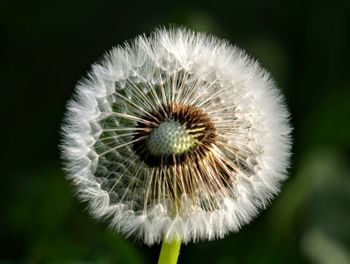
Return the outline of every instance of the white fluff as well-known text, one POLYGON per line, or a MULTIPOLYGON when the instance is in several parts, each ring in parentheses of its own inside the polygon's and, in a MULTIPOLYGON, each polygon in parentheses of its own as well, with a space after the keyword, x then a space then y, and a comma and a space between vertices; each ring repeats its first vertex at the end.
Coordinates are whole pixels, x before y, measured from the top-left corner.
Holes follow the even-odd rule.
POLYGON ((61 146, 68 178, 76 185, 78 196, 89 203, 91 214, 97 218, 107 218, 111 226, 127 236, 137 237, 149 245, 160 242, 164 238, 169 239, 180 238, 185 242, 221 238, 231 231, 237 231, 256 216, 260 209, 264 209, 278 192, 281 182, 285 180, 291 146, 289 116, 280 93, 267 72, 255 61, 249 58, 242 50, 214 37, 182 29, 162 29, 152 33, 150 37, 140 36, 131 42, 113 49, 99 63, 94 64, 87 78, 77 85, 74 98, 69 102, 65 120, 62 129, 63 140, 61 146), (211 117, 218 133, 219 145, 213 145, 211 151, 218 157, 234 159, 242 169, 238 172, 232 173, 232 179, 226 189, 210 194, 210 202, 214 199, 217 204, 215 210, 207 210, 200 200, 209 194, 204 193, 207 189, 198 189, 197 201, 183 193, 179 203, 180 211, 174 215, 173 202, 166 194, 157 201, 146 196, 147 180, 154 171, 141 161, 130 146, 132 139, 132 128, 136 120, 126 119, 126 115, 141 118, 137 113, 147 111, 159 103, 151 90, 162 85, 166 96, 184 104, 192 104, 200 108, 211 117), (176 80, 181 74, 186 93, 179 94, 176 80))

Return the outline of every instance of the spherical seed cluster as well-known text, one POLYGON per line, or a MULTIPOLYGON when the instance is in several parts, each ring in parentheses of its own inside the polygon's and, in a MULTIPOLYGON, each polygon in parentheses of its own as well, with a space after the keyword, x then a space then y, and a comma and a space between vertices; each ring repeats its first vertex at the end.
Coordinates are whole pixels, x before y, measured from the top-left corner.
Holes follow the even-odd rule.
POLYGON ((173 120, 163 122, 156 128, 151 132, 147 140, 147 147, 150 153, 155 156, 162 156, 160 155, 168 156, 174 154, 180 154, 185 152, 195 145, 195 141, 194 137, 187 132, 185 127, 178 122, 173 120))
POLYGON ((156 167, 173 166, 181 163, 182 166, 191 166, 196 162, 204 157, 208 148, 214 141, 216 137, 216 130, 208 115, 197 107, 188 105, 183 105, 171 102, 167 105, 162 105, 157 109, 147 115, 142 117, 142 121, 137 122, 136 126, 137 130, 134 134, 133 141, 133 148, 136 154, 150 167, 156 167), (173 150, 159 155, 153 151, 154 147, 150 146, 150 141, 153 146, 157 144, 158 148, 165 147, 159 141, 155 142, 154 134, 159 134, 158 128, 162 127, 162 132, 167 132, 162 134, 167 138, 167 143, 171 145, 173 150), (183 134, 180 139, 179 134, 175 137, 170 129, 164 130, 171 127, 168 124, 170 120, 182 128, 174 128, 174 132, 183 134), (173 142, 174 138, 182 141, 181 147, 173 142), (173 148, 177 146, 177 151, 173 148))
POLYGON ((121 47, 114 48, 100 63, 93 66, 88 78, 83 80, 77 87, 76 96, 70 101, 63 128, 62 154, 69 179, 76 185, 79 197, 89 203, 91 213, 97 218, 107 218, 112 227, 127 235, 139 238, 149 245, 168 239, 180 238, 185 242, 219 238, 249 222, 262 209, 266 207, 271 199, 279 190, 280 183, 285 179, 290 153, 290 127, 288 121, 288 113, 283 104, 283 99, 266 71, 241 50, 213 37, 181 29, 158 30, 149 37, 142 36, 121 47))

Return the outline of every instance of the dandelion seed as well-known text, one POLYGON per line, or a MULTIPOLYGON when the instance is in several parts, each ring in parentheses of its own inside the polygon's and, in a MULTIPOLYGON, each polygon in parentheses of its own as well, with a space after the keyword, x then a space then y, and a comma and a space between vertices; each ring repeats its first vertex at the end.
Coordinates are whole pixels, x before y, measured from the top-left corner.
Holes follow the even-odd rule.
POLYGON ((149 37, 142 36, 121 47, 114 48, 100 63, 93 65, 91 72, 77 87, 75 96, 69 103, 63 130, 62 150, 68 177, 76 185, 79 197, 89 202, 91 214, 98 218, 107 218, 111 226, 125 235, 138 238, 151 245, 165 239, 169 241, 180 239, 184 242, 221 238, 231 231, 237 231, 256 216, 260 208, 264 209, 278 192, 281 182, 285 179, 290 153, 290 129, 288 115, 281 96, 267 72, 241 50, 213 37, 183 29, 166 30, 158 30, 149 37))

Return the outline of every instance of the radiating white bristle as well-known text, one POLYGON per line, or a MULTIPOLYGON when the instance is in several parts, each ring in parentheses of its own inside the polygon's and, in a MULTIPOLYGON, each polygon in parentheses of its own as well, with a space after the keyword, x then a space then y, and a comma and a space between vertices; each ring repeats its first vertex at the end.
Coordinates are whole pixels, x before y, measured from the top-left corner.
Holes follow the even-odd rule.
POLYGON ((77 85, 75 96, 69 103, 62 131, 63 139, 61 147, 68 178, 76 185, 78 196, 89 203, 91 214, 98 218, 108 219, 111 226, 127 236, 137 237, 149 245, 160 242, 164 238, 180 238, 185 242, 221 238, 231 231, 237 231, 256 216, 278 192, 281 182, 286 178, 291 146, 289 116, 282 97, 268 73, 246 55, 242 50, 214 37, 182 29, 162 29, 154 32, 150 37, 140 36, 128 44, 112 49, 100 63, 94 65, 88 76, 77 85), (204 148, 206 152, 194 159, 187 159, 184 165, 179 158, 173 166, 152 159, 155 165, 150 166, 136 151, 145 143, 151 155, 163 157, 169 154, 179 154, 189 152, 203 143, 197 142, 184 126, 174 121, 165 122, 150 132, 144 127, 152 127, 164 111, 163 107, 175 102, 180 105, 196 107, 208 116, 215 128, 215 139, 204 148))

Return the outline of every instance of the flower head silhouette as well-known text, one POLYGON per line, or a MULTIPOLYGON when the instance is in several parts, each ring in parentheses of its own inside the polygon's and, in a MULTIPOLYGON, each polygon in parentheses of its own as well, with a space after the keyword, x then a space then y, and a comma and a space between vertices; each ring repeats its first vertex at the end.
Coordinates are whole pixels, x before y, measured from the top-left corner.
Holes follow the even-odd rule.
POLYGON ((279 191, 280 183, 285 179, 290 153, 290 126, 288 122, 288 114, 281 95, 267 72, 241 50, 217 38, 183 29, 160 29, 148 36, 141 36, 123 46, 115 47, 98 63, 94 65, 87 78, 78 84, 74 98, 70 101, 63 128, 62 152, 68 177, 76 186, 78 195, 81 199, 88 202, 91 213, 97 218, 107 218, 111 226, 126 235, 136 237, 151 245, 164 239, 181 239, 185 242, 207 239, 221 238, 230 231, 237 231, 257 215, 258 211, 266 207, 273 196, 279 191))

